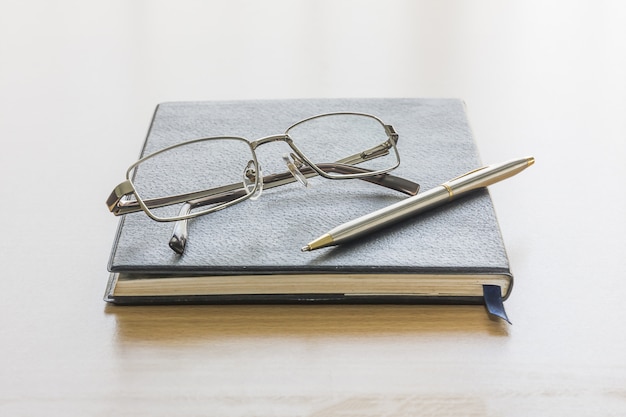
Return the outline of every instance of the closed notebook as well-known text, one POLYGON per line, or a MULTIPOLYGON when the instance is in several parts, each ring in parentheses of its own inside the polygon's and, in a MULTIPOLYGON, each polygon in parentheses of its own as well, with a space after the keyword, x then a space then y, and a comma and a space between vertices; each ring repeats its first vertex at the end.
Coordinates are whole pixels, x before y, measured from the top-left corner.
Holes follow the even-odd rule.
MULTIPOLYGON (((142 211, 121 216, 109 263, 110 277, 104 300, 118 304, 268 302, 436 302, 483 303, 485 286, 500 288, 498 294, 505 300, 512 288, 512 276, 491 198, 487 190, 483 190, 345 245, 302 253, 300 247, 338 225, 406 198, 402 193, 356 179, 336 180, 312 177, 307 188, 296 182, 264 191, 256 201, 247 200, 228 208, 193 219, 188 224, 189 239, 183 255, 176 254, 168 245, 174 224, 153 221, 142 211)), ((453 99, 308 99, 298 100, 175 102, 158 104, 142 152, 142 156, 187 139, 220 135, 239 136, 252 140, 282 132, 294 122, 316 114, 341 111, 353 111, 373 114, 394 127, 399 136, 397 146, 402 163, 391 174, 417 182, 424 191, 482 165, 467 120, 464 102, 453 99)), ((259 164, 278 162, 289 148, 283 142, 258 147, 259 164)))

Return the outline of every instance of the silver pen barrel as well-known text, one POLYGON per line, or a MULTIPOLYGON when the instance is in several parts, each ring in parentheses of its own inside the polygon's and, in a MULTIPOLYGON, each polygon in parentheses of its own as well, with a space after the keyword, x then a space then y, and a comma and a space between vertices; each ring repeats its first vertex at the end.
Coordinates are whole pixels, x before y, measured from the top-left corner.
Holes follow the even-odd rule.
POLYGON ((449 191, 443 186, 439 186, 415 196, 404 199, 398 202, 338 226, 328 232, 333 238, 334 244, 339 244, 343 242, 383 228, 407 218, 421 213, 443 204, 449 201, 449 191))
POLYGON ((391 205, 338 226, 303 247, 302 251, 314 250, 322 247, 336 245, 393 224, 407 218, 421 213, 439 206, 469 192, 485 187, 515 175, 534 163, 534 157, 528 157, 476 169, 446 182, 426 192, 410 197, 391 205))

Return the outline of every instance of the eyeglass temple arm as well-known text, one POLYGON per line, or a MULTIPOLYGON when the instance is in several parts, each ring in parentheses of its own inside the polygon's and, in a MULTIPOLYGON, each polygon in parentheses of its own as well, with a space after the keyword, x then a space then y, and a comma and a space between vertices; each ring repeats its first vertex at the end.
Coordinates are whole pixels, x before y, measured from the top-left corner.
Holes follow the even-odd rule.
MULTIPOLYGON (((231 201, 244 195, 239 185, 234 184, 212 189, 166 197, 147 200, 143 202, 147 207, 151 208, 180 203, 191 203, 193 207, 221 202, 231 201)), ((116 187, 107 200, 107 205, 110 211, 117 216, 142 210, 137 201, 124 201, 123 197, 130 195, 134 192, 131 182, 127 180, 116 187)), ((388 174, 382 174, 370 177, 362 177, 358 179, 382 186, 414 196, 419 190, 419 184, 412 181, 388 174)), ((324 163, 317 166, 325 171, 345 174, 368 173, 367 169, 340 163, 324 163)), ((295 178, 288 172, 263 177, 264 188, 268 189, 294 182, 295 178)), ((302 167, 301 172, 308 178, 318 175, 315 171, 308 167, 302 167)))
MULTIPOLYGON (((418 193, 420 186, 415 182, 399 177, 388 174, 381 174, 373 177, 363 177, 359 179, 375 184, 383 186, 412 196, 418 193)), ((207 197, 187 202, 182 206, 178 214, 180 216, 184 216, 190 213, 193 208, 198 206, 230 201, 243 196, 245 192, 243 190, 229 195, 207 197)), ((175 223, 169 243, 170 248, 182 256, 186 245, 188 233, 187 232, 188 220, 180 220, 175 223)), ((370 170, 354 166, 334 163, 332 164, 318 164, 319 167, 329 172, 335 172, 345 174, 364 173, 370 170)), ((264 177, 264 188, 271 188, 295 181, 294 177, 288 172, 275 174, 264 177)), ((316 173, 309 167, 299 169, 306 178, 316 175, 316 173)))
MULTIPOLYGON (((358 179, 398 191, 411 196, 416 195, 419 190, 420 185, 412 181, 399 177, 388 174, 380 174, 372 177, 362 177, 358 179)), ((193 208, 204 205, 212 204, 231 201, 245 195, 244 189, 239 190, 228 194, 222 193, 217 193, 204 197, 188 200, 185 203, 193 208)), ((295 182, 295 180, 290 172, 283 172, 285 173, 274 174, 263 177, 264 189, 269 189, 289 183, 295 182)), ((368 173, 368 169, 353 166, 334 163, 330 164, 318 164, 318 166, 326 171, 345 174, 368 173)), ((317 175, 315 171, 307 167, 299 169, 303 175, 308 178, 317 175)), ((185 210, 185 206, 182 206, 181 211, 185 210)))
MULTIPOLYGON (((389 174, 380 174, 375 176, 365 177, 359 177, 358 179, 388 188, 412 196, 417 194, 420 188, 419 184, 410 180, 389 174)), ((366 173, 371 171, 367 169, 343 163, 323 163, 321 164, 317 164, 317 166, 327 172, 332 172, 344 174, 366 173)), ((310 167, 304 167, 299 170, 308 177, 310 171, 310 176, 314 176, 315 172, 310 167)), ((285 173, 281 175, 289 175, 285 173)))
MULTIPOLYGON (((358 178, 358 179, 388 188, 412 196, 417 194, 420 188, 419 184, 403 178, 389 174, 380 174, 375 176, 358 178)), ((193 208, 204 205, 231 201, 245 195, 244 189, 240 189, 230 193, 213 194, 208 196, 191 200, 185 202, 193 208)), ((336 163, 323 163, 316 166, 327 172, 346 174, 354 174, 372 172, 364 168, 348 165, 336 163)), ((263 177, 263 189, 269 189, 295 182, 296 180, 290 172, 285 172, 274 174, 263 177)), ((298 169, 307 179, 318 175, 312 168, 306 167, 298 169)))

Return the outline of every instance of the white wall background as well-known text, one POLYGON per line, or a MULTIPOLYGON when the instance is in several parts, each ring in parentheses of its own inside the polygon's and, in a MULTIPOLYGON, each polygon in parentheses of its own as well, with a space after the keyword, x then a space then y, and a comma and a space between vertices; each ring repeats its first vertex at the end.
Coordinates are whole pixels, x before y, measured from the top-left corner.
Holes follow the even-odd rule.
POLYGON ((109 122, 137 139, 155 103, 166 100, 307 97, 460 97, 467 101, 479 138, 486 140, 523 133, 551 137, 563 131, 608 136, 625 132, 624 121, 606 117, 615 107, 626 108, 626 49, 626 5, 619 1, 505 1, 487 0, 401 1, 342 0, 322 1, 252 0, 214 1, 1 1, 0 6, 0 108, 3 132, 17 134, 29 122, 65 124, 67 118, 91 119, 84 126, 102 125, 102 116, 111 116, 109 122))

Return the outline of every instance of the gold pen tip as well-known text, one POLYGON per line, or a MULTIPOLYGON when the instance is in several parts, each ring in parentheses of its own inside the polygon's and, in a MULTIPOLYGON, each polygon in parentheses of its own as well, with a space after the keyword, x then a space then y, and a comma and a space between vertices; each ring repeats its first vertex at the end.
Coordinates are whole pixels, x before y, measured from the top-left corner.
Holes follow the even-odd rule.
POLYGON ((527 165, 530 166, 534 164, 535 162, 535 158, 533 157, 528 157, 527 160, 527 165))
POLYGON ((305 246, 301 248, 301 252, 311 251, 328 246, 334 245, 333 237, 327 233, 310 242, 305 246))

